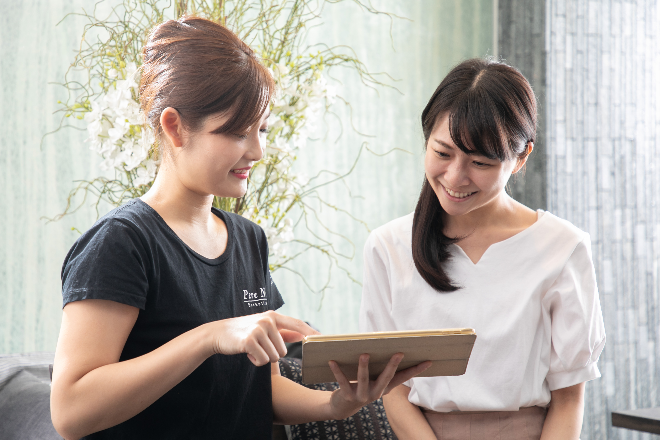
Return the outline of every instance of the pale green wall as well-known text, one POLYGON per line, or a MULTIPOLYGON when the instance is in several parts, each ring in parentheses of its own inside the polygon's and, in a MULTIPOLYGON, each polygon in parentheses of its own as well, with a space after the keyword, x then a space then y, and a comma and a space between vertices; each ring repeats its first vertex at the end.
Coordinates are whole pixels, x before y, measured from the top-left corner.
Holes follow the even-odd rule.
MULTIPOLYGON (((392 23, 392 40, 389 34, 390 20, 365 13, 352 3, 327 8, 324 16, 327 24, 312 34, 311 38, 331 44, 349 44, 374 72, 387 72, 397 80, 391 83, 400 90, 386 89, 372 90, 359 83, 354 76, 346 73, 340 77, 344 85, 342 93, 352 103, 354 124, 361 132, 374 136, 370 138, 360 137, 344 122, 344 134, 336 145, 332 139, 318 143, 316 148, 300 158, 300 168, 316 169, 323 168, 344 171, 348 169, 362 142, 367 140, 371 149, 381 153, 397 147, 411 153, 396 152, 384 157, 364 154, 355 171, 347 180, 353 195, 361 197, 350 200, 343 186, 337 184, 323 193, 324 197, 346 207, 372 229, 413 211, 420 190, 423 176, 422 160, 423 142, 420 120, 421 113, 431 95, 449 69, 465 58, 492 54, 492 1, 431 0, 406 2, 398 1, 379 2, 382 8, 409 19, 395 19, 392 23)), ((331 280, 332 289, 323 296, 310 294, 292 274, 277 272, 274 277, 285 297, 284 313, 306 319, 327 333, 343 333, 357 331, 361 286, 353 283, 336 269, 331 280)), ((368 234, 367 229, 327 209, 322 212, 331 228, 351 237, 356 253, 354 259, 345 264, 358 280, 362 280, 362 248, 368 234)), ((326 264, 322 257, 297 262, 295 266, 307 275, 313 286, 321 286, 327 274, 326 264)), ((349 120, 350 111, 338 108, 343 121, 349 120)), ((350 246, 342 246, 343 251, 351 252, 350 246)))
MULTIPOLYGON (((92 4, 82 0, 26 0, 3 3, 0 25, 0 118, 5 129, 0 141, 0 252, 0 353, 54 350, 61 318, 60 273, 62 260, 78 235, 70 229, 74 226, 84 231, 94 222, 95 214, 90 208, 55 223, 46 223, 42 217, 54 215, 61 211, 74 180, 97 176, 98 157, 84 145, 85 133, 69 129, 46 138, 40 148, 41 136, 57 127, 56 102, 64 97, 64 89, 48 82, 60 82, 78 44, 83 22, 79 17, 71 17, 55 28, 56 23, 66 14, 92 4)), ((338 184, 323 195, 347 208, 373 228, 413 210, 422 177, 421 157, 422 138, 418 120, 426 101, 450 66, 465 58, 492 53, 492 0, 438 0, 398 1, 374 1, 374 5, 409 19, 394 19, 390 40, 388 19, 370 15, 353 5, 329 5, 324 12, 325 25, 312 31, 311 40, 351 45, 372 71, 389 72, 401 93, 383 88, 376 93, 360 84, 354 76, 338 71, 336 76, 344 81, 342 93, 353 104, 353 122, 360 131, 374 136, 367 139, 371 148, 380 153, 394 147, 409 150, 412 154, 395 153, 386 157, 364 156, 348 182, 354 194, 362 197, 349 201, 338 184)), ((356 330, 360 288, 336 272, 319 312, 320 297, 309 293, 297 278, 281 271, 273 275, 287 302, 284 312, 309 320, 326 332, 344 332, 356 330)), ((346 109, 337 109, 344 122, 344 135, 338 140, 317 141, 300 155, 299 167, 311 171, 320 165, 332 170, 347 170, 364 139, 351 132, 346 109)), ((368 232, 326 210, 322 212, 329 225, 352 238, 357 256, 346 264, 359 281, 361 277, 361 249, 368 232)), ((312 256, 297 266, 317 286, 323 273, 322 260, 312 256)))
POLYGON ((90 226, 95 216, 88 210, 58 223, 47 224, 41 217, 55 215, 64 208, 66 196, 73 180, 93 175, 97 158, 83 143, 84 133, 74 130, 67 130, 45 139, 40 149, 41 136, 57 127, 58 117, 53 115, 57 100, 65 98, 64 89, 47 83, 61 80, 78 43, 82 20, 71 18, 56 28, 55 24, 66 14, 78 10, 89 2, 78 0, 27 0, 3 3, 3 12, 0 17, 0 116, 4 129, 0 141, 0 205, 3 212, 0 216, 0 353, 54 350, 61 318, 60 271, 63 258, 78 234, 70 230, 73 225, 83 228, 90 226))

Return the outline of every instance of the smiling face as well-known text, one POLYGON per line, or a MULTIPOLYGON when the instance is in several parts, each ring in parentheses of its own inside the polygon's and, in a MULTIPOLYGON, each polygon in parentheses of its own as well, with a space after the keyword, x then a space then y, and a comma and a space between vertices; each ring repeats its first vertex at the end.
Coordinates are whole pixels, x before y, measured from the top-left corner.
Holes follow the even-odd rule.
POLYGON ((182 146, 170 146, 170 160, 180 181, 188 190, 200 195, 211 194, 220 197, 241 198, 246 192, 249 173, 254 164, 262 158, 266 144, 267 122, 267 111, 254 126, 250 127, 246 133, 237 134, 227 133, 213 133, 229 119, 229 115, 213 115, 207 118, 199 129, 192 133, 186 131, 180 126, 182 146))
POLYGON ((428 140, 425 158, 425 171, 427 179, 434 191, 444 211, 450 216, 479 215, 503 202, 507 196, 504 190, 507 182, 511 174, 518 171, 524 163, 514 159, 501 162, 497 159, 490 159, 480 155, 466 154, 456 146, 451 137, 449 130, 449 117, 445 114, 436 123, 428 140))

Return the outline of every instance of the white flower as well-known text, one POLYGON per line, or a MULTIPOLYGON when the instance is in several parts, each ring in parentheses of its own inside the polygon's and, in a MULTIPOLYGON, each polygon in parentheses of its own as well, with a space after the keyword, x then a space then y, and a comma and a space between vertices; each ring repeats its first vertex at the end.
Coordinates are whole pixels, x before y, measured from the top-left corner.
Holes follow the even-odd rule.
POLYGON ((291 166, 291 164, 290 160, 286 157, 283 157, 274 167, 278 175, 283 175, 287 174, 288 171, 291 166))
POLYGON ((286 192, 290 189, 290 183, 287 179, 281 178, 277 180, 276 188, 276 192, 280 194, 282 194, 286 192))
POLYGON ((262 224, 268 240, 270 254, 269 257, 272 262, 276 263, 285 256, 286 248, 285 244, 294 240, 295 236, 293 230, 293 221, 289 218, 285 218, 277 228, 269 225, 268 221, 265 219, 262 220, 262 224))
POLYGON ((137 67, 135 63, 129 63, 126 67, 123 79, 116 82, 116 90, 128 91, 132 88, 138 89, 137 76, 137 67))
POLYGON ((326 86, 325 97, 329 105, 332 105, 335 101, 335 100, 338 95, 338 89, 335 85, 331 85, 329 84, 326 86))
POLYGON ((117 78, 118 74, 117 70, 113 68, 111 69, 109 69, 107 73, 108 77, 112 79, 117 78))
POLYGON ((263 181, 265 177, 266 167, 265 163, 261 162, 260 162, 251 170, 250 175, 250 180, 260 183, 263 182, 263 181))
POLYGON ((114 153, 114 154, 118 154, 120 150, 119 146, 116 144, 110 141, 109 139, 105 138, 106 139, 102 139, 102 143, 99 151, 98 151, 101 155, 105 157, 106 155, 114 153))
POLYGON ((121 164, 121 150, 117 148, 112 150, 104 156, 106 158, 100 163, 100 168, 105 171, 114 169, 121 164))
POLYGON ((294 148, 299 149, 301 149, 305 147, 307 143, 307 135, 303 133, 299 133, 301 134, 294 135, 293 138, 294 148))
POLYGON ((123 117, 128 120, 129 125, 142 125, 144 122, 144 120, 139 104, 132 99, 127 101, 127 105, 123 108, 124 110, 123 117))
POLYGON ((290 142, 278 135, 273 142, 268 143, 267 148, 274 150, 270 153, 276 156, 280 153, 286 156, 290 155, 293 150, 290 145, 290 142))
POLYGON ((94 120, 88 124, 88 125, 87 129, 90 136, 88 140, 95 141, 104 130, 103 123, 102 125, 102 120, 98 119, 99 120, 94 120))
POLYGON ((273 66, 273 70, 275 74, 275 77, 280 81, 288 79, 289 78, 286 78, 290 70, 286 63, 281 62, 273 66))
POLYGON ((84 119, 88 124, 94 122, 98 121, 102 119, 104 110, 105 110, 105 106, 101 102, 97 101, 91 101, 91 110, 85 113, 84 119))
POLYGON ((146 124, 142 126, 141 136, 138 142, 140 146, 144 151, 148 152, 155 141, 155 136, 152 128, 146 124))
POLYGON ((126 171, 130 171, 139 166, 148 156, 148 149, 143 148, 143 144, 137 143, 133 140, 125 141, 122 147, 125 153, 124 160, 125 165, 124 167, 126 171))
POLYGON ((114 126, 108 130, 108 136, 111 143, 115 144, 123 137, 127 130, 121 125, 117 126, 114 126))
POLYGON ((244 211, 242 214, 243 217, 249 220, 256 222, 257 220, 257 214, 258 214, 256 206, 252 206, 244 211))
POLYGON ((137 172, 137 176, 133 182, 135 186, 147 185, 153 181, 156 175, 157 167, 157 162, 150 159, 144 163, 144 167, 138 168, 137 172))

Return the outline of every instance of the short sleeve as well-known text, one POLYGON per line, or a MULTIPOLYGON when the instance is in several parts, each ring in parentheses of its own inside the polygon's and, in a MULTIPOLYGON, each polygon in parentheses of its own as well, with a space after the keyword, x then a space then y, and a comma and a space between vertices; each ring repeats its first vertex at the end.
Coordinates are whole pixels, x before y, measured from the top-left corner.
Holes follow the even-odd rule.
MULTIPOLYGON (((269 301, 268 299, 269 310, 277 310, 283 306, 285 302, 277 286, 272 277, 268 258, 270 253, 268 239, 262 227, 251 222, 250 223, 258 237, 259 249, 258 257, 263 268, 264 272, 265 287, 269 301)), ((243 220, 240 217, 239 220, 243 220)))
POLYGON ((372 233, 365 244, 364 255, 363 285, 359 321, 360 332, 385 331, 397 330, 391 314, 392 306, 392 294, 391 290, 387 255, 385 250, 376 235, 372 233))
POLYGON ((590 241, 588 235, 577 245, 560 274, 543 300, 543 306, 549 310, 551 321, 551 351, 549 372, 546 378, 551 391, 571 386, 600 377, 597 362, 605 343, 605 332, 596 281, 596 277, 591 255, 590 241))
POLYGON ((272 278, 271 272, 268 268, 268 264, 266 264, 266 282, 267 286, 268 294, 271 299, 268 304, 271 304, 270 310, 276 310, 280 308, 284 305, 284 301, 275 283, 272 278))
POLYGON ((149 255, 138 231, 127 222, 114 218, 107 218, 100 221, 78 239, 69 252, 64 262, 62 272, 62 284, 63 306, 71 302, 87 299, 101 299, 110 300, 142 309, 145 307, 149 285, 148 280, 149 255))

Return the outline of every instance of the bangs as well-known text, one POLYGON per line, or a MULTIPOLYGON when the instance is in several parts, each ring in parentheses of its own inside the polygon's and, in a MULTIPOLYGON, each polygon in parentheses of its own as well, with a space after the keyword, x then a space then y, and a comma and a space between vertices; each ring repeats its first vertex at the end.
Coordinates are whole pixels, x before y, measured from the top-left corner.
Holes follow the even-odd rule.
POLYGON ((450 135, 453 141, 460 150, 469 155, 480 155, 490 159, 496 159, 502 162, 512 158, 511 151, 508 144, 505 128, 505 123, 498 110, 496 103, 492 101, 488 95, 480 92, 479 88, 472 88, 471 90, 467 90, 458 98, 453 107, 449 112, 448 122, 450 135))
POLYGON ((524 157, 528 154, 527 144, 536 140, 536 101, 534 93, 524 76, 517 70, 505 64, 488 60, 472 59, 459 64, 444 78, 429 101, 422 114, 422 128, 427 142, 435 126, 443 116, 447 115, 450 136, 455 145, 465 154, 480 155, 493 160, 503 161, 524 157))
MULTIPOLYGON (((229 109, 221 109, 231 113, 231 117, 220 127, 212 132, 218 134, 224 133, 245 134, 253 125, 257 124, 267 109, 274 91, 275 84, 268 71, 260 64, 255 60, 251 65, 245 77, 230 89, 230 96, 224 96, 218 101, 229 102, 233 103, 229 109)), ((208 113, 215 113, 211 107, 208 113)))
POLYGON ((143 49, 143 62, 139 93, 141 105, 158 137, 163 134, 160 119, 163 111, 169 107, 176 109, 180 114, 183 126, 192 133, 198 131, 209 117, 226 115, 227 121, 213 133, 225 133, 244 134, 261 119, 268 108, 270 100, 275 90, 275 83, 269 72, 262 64, 252 49, 230 30, 216 22, 193 16, 185 16, 177 20, 168 20, 153 29, 143 49))

